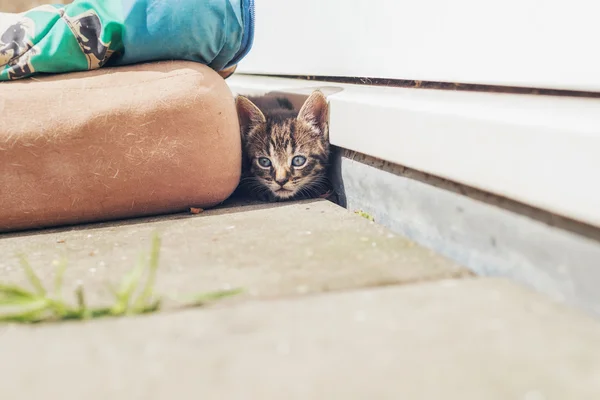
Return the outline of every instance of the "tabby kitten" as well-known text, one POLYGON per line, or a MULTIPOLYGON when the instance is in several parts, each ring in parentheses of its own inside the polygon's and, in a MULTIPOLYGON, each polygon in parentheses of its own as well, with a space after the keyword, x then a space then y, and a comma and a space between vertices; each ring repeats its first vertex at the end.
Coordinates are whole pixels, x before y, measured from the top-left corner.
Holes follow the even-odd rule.
POLYGON ((287 99, 272 99, 271 104, 264 98, 249 99, 241 96, 237 96, 236 103, 241 129, 244 161, 240 188, 252 196, 265 201, 278 201, 319 197, 328 191, 327 169, 329 157, 328 122, 328 104, 325 96, 318 90, 311 94, 299 111, 294 110, 292 105, 287 99), (264 103, 262 112, 255 104, 264 103))

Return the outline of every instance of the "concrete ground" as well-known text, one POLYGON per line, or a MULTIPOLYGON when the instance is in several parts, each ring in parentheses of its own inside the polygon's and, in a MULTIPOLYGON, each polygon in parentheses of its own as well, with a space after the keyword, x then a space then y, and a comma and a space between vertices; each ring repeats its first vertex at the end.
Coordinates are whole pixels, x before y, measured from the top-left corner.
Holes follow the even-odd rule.
POLYGON ((243 288, 244 294, 202 309, 175 310, 168 304, 165 310, 149 316, 30 326, 0 325, 0 397, 29 400, 52 396, 63 399, 161 399, 165 398, 252 399, 473 399, 568 400, 600 399, 600 322, 505 280, 479 278, 453 263, 325 200, 297 203, 245 206, 230 205, 194 216, 177 216, 0 236, 0 282, 24 282, 14 254, 24 252, 47 284, 53 282, 53 261, 64 255, 70 260, 65 291, 83 283, 91 303, 103 304, 109 300, 105 282, 115 282, 132 267, 139 252, 147 250, 153 231, 163 238, 157 293, 182 295, 228 288, 243 288))

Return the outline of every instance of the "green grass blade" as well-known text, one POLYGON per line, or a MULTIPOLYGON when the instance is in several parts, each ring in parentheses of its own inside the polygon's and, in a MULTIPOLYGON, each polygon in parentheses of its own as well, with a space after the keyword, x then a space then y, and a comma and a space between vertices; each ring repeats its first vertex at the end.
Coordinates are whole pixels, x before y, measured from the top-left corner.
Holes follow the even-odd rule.
POLYGON ((39 300, 41 298, 33 293, 19 287, 15 285, 0 285, 0 307, 17 306, 24 306, 32 303, 39 300))
POLYGON ((151 250, 149 263, 147 280, 145 286, 142 291, 136 303, 136 308, 144 308, 151 298, 153 294, 159 262, 159 257, 161 245, 161 240, 158 234, 155 233, 152 240, 151 250))
POLYGON ((40 299, 35 302, 28 304, 24 309, 13 312, 9 312, 5 314, 0 314, 0 322, 34 323, 42 321, 44 317, 48 315, 49 307, 49 302, 45 299, 40 299))
POLYGON ((126 275, 121 282, 119 293, 121 296, 126 295, 130 296, 135 290, 143 274, 144 268, 144 256, 140 255, 136 264, 135 268, 126 275))
POLYGON ((91 319, 103 318, 112 316, 112 312, 111 308, 107 307, 105 308, 97 308, 89 310, 90 318, 93 318, 91 319))
POLYGON ((41 322, 45 320, 44 316, 42 311, 37 311, 33 312, 29 312, 17 314, 0 315, 0 323, 12 323, 29 324, 33 324, 41 322))
POLYGON ((160 309, 161 305, 161 301, 160 299, 146 305, 142 308, 135 310, 140 314, 145 314, 157 312, 160 309))
POLYGON ((69 306, 62 301, 60 300, 49 300, 50 302, 50 307, 51 307, 53 311, 59 319, 64 319, 64 318, 69 312, 69 306))
POLYGON ((0 297, 0 307, 24 306, 29 305, 38 301, 43 298, 37 297, 0 297))
POLYGON ((22 267, 27 277, 37 293, 41 296, 46 296, 46 291, 42 284, 40 280, 24 255, 19 255, 19 260, 22 267))
POLYGON ((83 286, 78 286, 75 293, 76 293, 77 303, 78 307, 78 311, 81 319, 88 319, 91 317, 91 313, 89 309, 87 307, 84 290, 83 286))
POLYGON ((75 292, 77 301, 78 308, 80 311, 85 309, 86 305, 85 300, 85 295, 82 286, 78 286, 75 292))
MULTIPOLYGON (((0 322, 34 323, 49 321, 77 320, 108 317, 119 317, 127 315, 152 313, 158 311, 161 306, 161 299, 155 297, 154 292, 158 272, 161 241, 159 235, 155 233, 152 239, 149 257, 147 265, 144 254, 140 255, 135 266, 121 281, 118 290, 108 283, 108 288, 115 297, 115 304, 111 307, 90 308, 87 303, 83 287, 79 286, 75 292, 78 305, 70 306, 61 299, 67 262, 64 258, 53 264, 57 267, 53 291, 56 296, 47 297, 47 292, 40 279, 24 256, 19 256, 21 265, 34 290, 28 290, 16 285, 0 284, 0 322), (133 303, 133 296, 139 292, 138 298, 133 303), (145 282, 141 285, 147 271, 145 282)), ((187 307, 200 307, 242 293, 242 289, 218 291, 191 296, 186 300, 175 300, 187 307)))
POLYGON ((68 310, 63 317, 62 315, 62 320, 71 320, 94 319, 103 318, 113 316, 111 308, 107 307, 98 308, 86 309, 86 311, 82 313, 81 310, 68 310))
POLYGON ((55 278, 54 285, 54 289, 55 297, 58 299, 62 298, 62 288, 64 280, 64 275, 67 268, 67 262, 65 258, 61 258, 58 265, 55 278))
POLYGON ((31 298, 38 297, 34 293, 15 285, 10 285, 0 284, 0 299, 5 298, 13 298, 18 297, 27 298, 31 298))
POLYGON ((235 289, 231 290, 226 290, 206 293, 197 295, 193 297, 188 301, 189 307, 198 307, 227 298, 235 296, 243 293, 243 289, 235 289))
POLYGON ((113 308, 113 315, 121 315, 128 312, 133 294, 138 285, 141 278, 142 278, 144 270, 144 256, 140 255, 134 269, 124 277, 121 283, 120 289, 117 295, 117 302, 113 308))

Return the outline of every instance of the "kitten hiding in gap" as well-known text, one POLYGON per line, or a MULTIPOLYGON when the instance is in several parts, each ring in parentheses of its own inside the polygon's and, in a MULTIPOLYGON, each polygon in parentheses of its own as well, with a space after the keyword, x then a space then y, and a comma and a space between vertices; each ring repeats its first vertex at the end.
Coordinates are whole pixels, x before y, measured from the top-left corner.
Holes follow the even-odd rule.
POLYGON ((249 98, 237 96, 236 105, 240 123, 243 149, 243 168, 240 188, 252 196, 265 201, 279 201, 320 197, 328 191, 327 169, 329 160, 328 115, 328 104, 325 96, 318 90, 311 94, 299 111, 295 111, 290 101, 282 98, 269 100, 265 98, 249 98), (263 103, 262 112, 256 104, 263 103))

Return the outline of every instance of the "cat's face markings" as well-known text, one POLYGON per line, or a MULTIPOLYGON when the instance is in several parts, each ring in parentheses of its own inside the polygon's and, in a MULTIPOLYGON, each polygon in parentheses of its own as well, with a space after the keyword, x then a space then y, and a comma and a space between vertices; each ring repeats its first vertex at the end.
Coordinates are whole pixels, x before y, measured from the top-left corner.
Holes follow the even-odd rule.
POLYGON ((250 156, 253 164, 251 170, 254 176, 276 197, 282 199, 292 198, 298 191, 305 177, 302 171, 307 166, 307 162, 299 162, 303 160, 308 160, 305 147, 295 141, 293 135, 298 129, 297 123, 293 118, 281 123, 275 124, 266 123, 265 129, 266 135, 266 146, 248 146, 250 156))
POLYGON ((325 183, 325 176, 329 152, 327 121, 328 106, 324 95, 317 91, 309 97, 296 117, 280 118, 267 118, 252 102, 242 97, 238 97, 237 104, 245 153, 250 171, 250 177, 244 178, 250 180, 255 191, 266 190, 277 199, 283 200, 292 198, 301 193, 310 197, 318 192, 325 183))
POLYGON ((262 179, 264 186, 268 188, 272 194, 281 199, 285 199, 293 197, 306 182, 305 181, 308 176, 304 170, 309 167, 308 162, 310 149, 301 143, 295 144, 288 134, 297 130, 296 124, 292 119, 289 124, 271 126, 269 143, 264 156, 255 157, 258 165, 263 171, 253 171, 256 176, 262 179))

